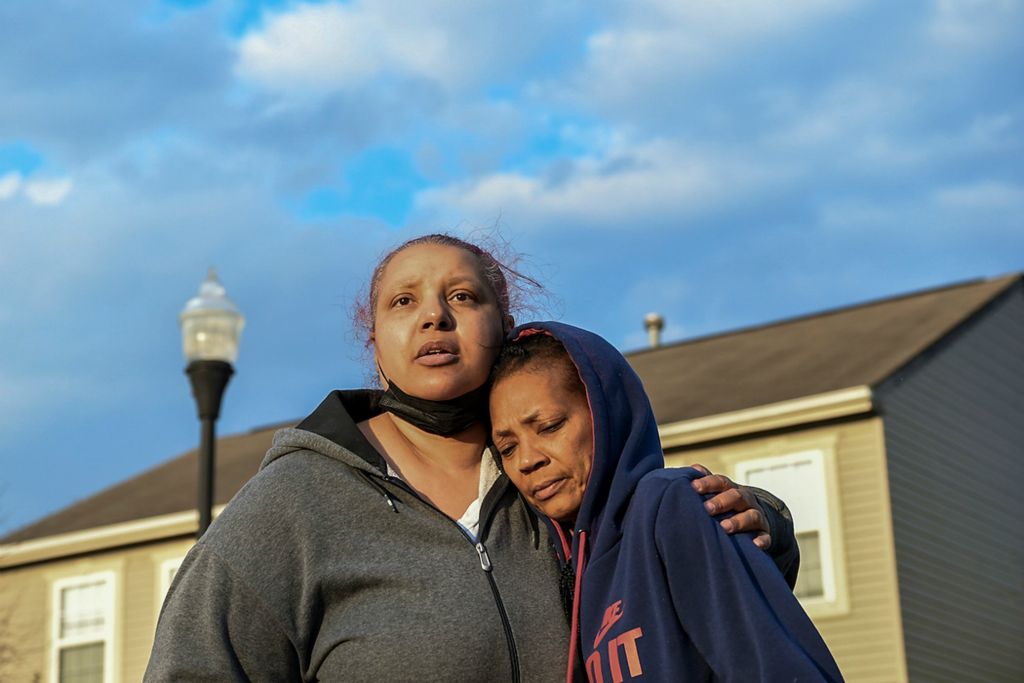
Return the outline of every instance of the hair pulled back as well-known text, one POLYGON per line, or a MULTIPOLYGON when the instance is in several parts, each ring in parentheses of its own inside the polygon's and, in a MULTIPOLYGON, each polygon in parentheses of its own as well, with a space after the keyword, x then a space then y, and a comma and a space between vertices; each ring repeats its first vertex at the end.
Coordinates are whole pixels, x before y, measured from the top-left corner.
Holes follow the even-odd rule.
MULTIPOLYGON (((543 287, 538 281, 514 269, 510 264, 518 261, 519 257, 513 254, 502 259, 495 256, 496 248, 489 249, 458 237, 443 233, 432 233, 407 240, 382 257, 373 271, 367 289, 354 306, 354 323, 368 347, 372 342, 380 285, 385 270, 395 256, 409 248, 421 245, 435 245, 461 249, 475 256, 481 274, 495 296, 502 319, 502 324, 520 308, 526 291, 542 291, 543 287)), ((505 245, 501 252, 510 253, 510 249, 505 245)))
POLYGON ((564 387, 572 394, 586 398, 586 390, 574 363, 562 343, 548 333, 534 333, 506 343, 503 347, 492 371, 491 380, 492 386, 496 386, 502 379, 525 372, 534 372, 557 373, 562 381, 564 387))

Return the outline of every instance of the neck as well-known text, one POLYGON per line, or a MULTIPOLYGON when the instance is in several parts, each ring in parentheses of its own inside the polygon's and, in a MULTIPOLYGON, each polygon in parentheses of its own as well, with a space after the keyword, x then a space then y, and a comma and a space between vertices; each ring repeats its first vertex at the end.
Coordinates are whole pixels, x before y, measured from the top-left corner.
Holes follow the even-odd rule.
POLYGON ((414 470, 424 467, 434 470, 457 472, 471 470, 478 473, 481 456, 488 442, 487 427, 478 423, 456 434, 446 437, 426 431, 391 413, 384 412, 359 425, 361 430, 397 471, 408 481, 414 470))
POLYGON ((388 420, 390 428, 406 450, 421 460, 450 469, 478 469, 482 453, 488 442, 487 428, 482 424, 477 423, 462 431, 450 436, 443 436, 426 431, 391 413, 383 413, 379 417, 388 420))
POLYGON ((471 502, 477 497, 482 455, 487 442, 486 427, 476 424, 456 434, 446 437, 426 431, 390 413, 382 413, 358 425, 364 434, 396 471, 406 484, 452 519, 457 519, 462 516, 471 502))

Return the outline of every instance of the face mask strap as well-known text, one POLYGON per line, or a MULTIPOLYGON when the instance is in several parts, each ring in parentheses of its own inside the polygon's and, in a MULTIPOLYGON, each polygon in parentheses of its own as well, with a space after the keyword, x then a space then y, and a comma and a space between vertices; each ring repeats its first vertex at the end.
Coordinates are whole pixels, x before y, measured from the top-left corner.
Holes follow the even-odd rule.
POLYGON ((488 406, 489 383, 456 398, 440 401, 429 400, 409 395, 391 381, 377 363, 378 369, 387 386, 379 402, 381 408, 425 431, 443 436, 452 436, 478 423, 486 423, 488 406))

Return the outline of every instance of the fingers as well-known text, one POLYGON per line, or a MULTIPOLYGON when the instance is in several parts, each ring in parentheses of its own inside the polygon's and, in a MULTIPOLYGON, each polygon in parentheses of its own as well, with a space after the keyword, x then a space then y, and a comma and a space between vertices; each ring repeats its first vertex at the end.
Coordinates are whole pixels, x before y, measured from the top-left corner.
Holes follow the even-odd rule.
POLYGON ((699 471, 705 476, 711 475, 713 473, 709 469, 701 464, 697 463, 692 463, 690 467, 699 471))
POLYGON ((765 533, 769 531, 766 518, 758 508, 751 508, 738 513, 727 519, 723 520, 719 523, 727 533, 752 532, 765 533))
POLYGON ((720 522, 723 529, 729 534, 744 532, 757 532, 753 540, 755 546, 762 550, 768 550, 771 545, 771 537, 767 530, 764 516, 759 510, 751 509, 720 522))
POLYGON ((735 488, 730 488, 705 501, 704 505, 709 514, 715 515, 730 512, 741 512, 752 507, 749 500, 746 499, 742 490, 735 488))
POLYGON ((772 545, 767 519, 754 496, 745 487, 739 486, 726 476, 713 474, 703 465, 695 463, 690 466, 703 473, 703 477, 693 480, 692 485, 697 492, 703 494, 717 494, 704 502, 705 509, 711 516, 733 512, 733 516, 719 523, 727 533, 755 532, 754 543, 761 550, 766 550, 772 545))
POLYGON ((736 488, 735 482, 723 475, 710 474, 692 481, 693 488, 699 493, 703 494, 716 493, 736 488))

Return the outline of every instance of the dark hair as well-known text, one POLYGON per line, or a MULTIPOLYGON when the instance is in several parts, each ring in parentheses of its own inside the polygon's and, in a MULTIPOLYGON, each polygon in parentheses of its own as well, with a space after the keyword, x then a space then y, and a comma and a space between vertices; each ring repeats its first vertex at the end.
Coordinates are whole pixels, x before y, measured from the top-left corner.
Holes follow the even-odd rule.
POLYGON ((495 364, 491 377, 492 387, 501 380, 523 372, 557 372, 561 377, 565 388, 571 393, 586 398, 586 391, 575 365, 562 343, 548 333, 534 333, 523 336, 516 340, 505 344, 495 364))
MULTIPOLYGON (((519 261, 516 255, 500 260, 492 253, 498 249, 486 249, 471 242, 444 233, 434 233, 407 240, 382 257, 372 273, 367 290, 360 296, 354 308, 354 326, 361 330, 366 344, 370 345, 375 324, 376 305, 378 301, 380 281, 387 266, 394 257, 408 248, 425 244, 452 247, 464 250, 476 257, 482 275, 496 297, 504 327, 508 317, 519 308, 525 290, 543 291, 543 287, 538 281, 516 270, 507 263, 519 261)), ((503 251, 509 252, 507 245, 503 251)))

